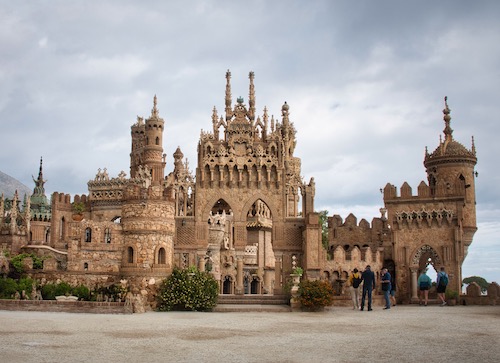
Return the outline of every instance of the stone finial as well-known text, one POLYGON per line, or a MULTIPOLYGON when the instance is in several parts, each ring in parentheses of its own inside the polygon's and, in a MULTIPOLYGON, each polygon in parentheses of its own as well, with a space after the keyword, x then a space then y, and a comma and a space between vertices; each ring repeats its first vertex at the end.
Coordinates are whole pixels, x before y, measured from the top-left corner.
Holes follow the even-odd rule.
POLYGON ((157 107, 157 97, 155 93, 153 101, 153 107, 152 111, 151 116, 157 116, 159 115, 159 111, 157 107))
POLYGON ((451 111, 448 105, 447 101, 447 97, 446 95, 444 99, 445 103, 445 109, 444 107, 443 112, 444 116, 443 119, 445 122, 445 128, 443 131, 445 135, 445 139, 447 140, 451 140, 452 138, 453 129, 450 126, 451 117, 450 114, 451 111))

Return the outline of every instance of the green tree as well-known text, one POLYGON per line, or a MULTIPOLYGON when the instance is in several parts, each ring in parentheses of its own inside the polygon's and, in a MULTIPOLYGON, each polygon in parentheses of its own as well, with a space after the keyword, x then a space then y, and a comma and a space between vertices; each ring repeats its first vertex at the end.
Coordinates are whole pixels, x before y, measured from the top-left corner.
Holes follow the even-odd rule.
POLYGON ((482 294, 486 292, 489 285, 489 283, 483 278, 479 276, 472 276, 470 277, 465 278, 462 280, 463 284, 467 284, 467 285, 473 282, 475 282, 480 286, 482 294))
POLYGON ((329 245, 328 236, 328 210, 318 211, 319 215, 319 223, 321 227, 322 231, 322 244, 325 249, 328 250, 329 245))
POLYGON ((215 307, 217 303, 219 286, 217 282, 210 273, 198 271, 195 267, 181 270, 175 267, 173 274, 163 281, 159 290, 158 301, 159 302, 158 311, 182 310, 203 311, 208 311, 215 307))

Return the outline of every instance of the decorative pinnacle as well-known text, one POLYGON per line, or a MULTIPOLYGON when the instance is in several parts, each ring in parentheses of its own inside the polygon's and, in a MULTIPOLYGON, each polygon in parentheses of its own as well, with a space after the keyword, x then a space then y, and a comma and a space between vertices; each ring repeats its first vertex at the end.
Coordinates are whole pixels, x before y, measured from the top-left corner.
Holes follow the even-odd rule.
POLYGON ((159 112, 158 108, 157 107, 157 98, 156 93, 153 100, 154 105, 153 106, 152 112, 152 116, 158 116, 159 112))
POLYGON ((451 139, 452 137, 453 130, 450 126, 451 117, 450 114, 451 111, 448 105, 447 101, 447 97, 446 95, 444 99, 445 103, 445 109, 444 107, 443 112, 444 116, 443 119, 445 122, 445 129, 443 130, 446 139, 451 139))

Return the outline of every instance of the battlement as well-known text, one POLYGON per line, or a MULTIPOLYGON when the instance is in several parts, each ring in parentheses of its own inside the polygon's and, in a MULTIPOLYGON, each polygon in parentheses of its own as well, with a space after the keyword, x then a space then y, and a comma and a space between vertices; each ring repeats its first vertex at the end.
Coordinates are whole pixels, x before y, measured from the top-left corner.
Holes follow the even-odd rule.
POLYGON ((82 203, 87 204, 88 202, 88 196, 84 194, 80 195, 75 195, 73 199, 73 202, 71 200, 71 195, 69 194, 54 192, 51 197, 52 204, 58 206, 58 207, 62 207, 66 205, 70 207, 72 203, 77 203, 81 202, 82 203))
POLYGON ((406 199, 427 199, 431 197, 461 197, 465 196, 465 189, 470 186, 461 179, 457 179, 454 183, 446 182, 437 182, 434 188, 432 188, 422 180, 420 183, 417 190, 417 195, 413 195, 412 189, 408 183, 404 182, 400 188, 400 194, 398 197, 398 189, 393 185, 388 182, 383 190, 384 197, 384 201, 390 201, 406 199))

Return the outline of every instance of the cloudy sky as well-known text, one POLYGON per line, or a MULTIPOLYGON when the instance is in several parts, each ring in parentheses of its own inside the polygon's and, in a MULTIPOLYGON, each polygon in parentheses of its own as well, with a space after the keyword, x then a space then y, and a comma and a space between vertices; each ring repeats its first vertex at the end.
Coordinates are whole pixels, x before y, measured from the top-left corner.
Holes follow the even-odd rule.
POLYGON ((31 175, 37 176, 39 159, 43 155, 47 194, 57 191, 73 194, 87 193, 87 181, 94 178, 98 168, 107 168, 111 177, 129 171, 130 127, 138 116, 150 116, 154 94, 158 96, 158 109, 166 122, 163 148, 168 156, 167 172, 172 171, 172 154, 179 145, 194 168, 197 143, 201 129, 210 130, 212 108, 224 111, 225 71, 231 69, 233 98, 241 96, 248 100, 248 71, 255 71, 256 106, 260 115, 265 105, 271 114, 279 118, 282 104, 287 100, 297 132, 298 143, 295 154, 302 159, 303 179, 316 178, 316 208, 346 217, 350 212, 371 222, 382 205, 380 190, 388 182, 399 187, 407 180, 415 192, 420 181, 427 180, 423 163, 425 147, 434 150, 444 127, 442 110, 444 96, 448 96, 455 139, 470 149, 473 135, 478 154, 477 205, 479 228, 463 267, 463 276, 479 275, 500 283, 500 171, 497 166, 500 105, 500 1, 439 1, 417 2, 385 1, 102 1, 0 1, 0 170, 32 187, 31 175))

